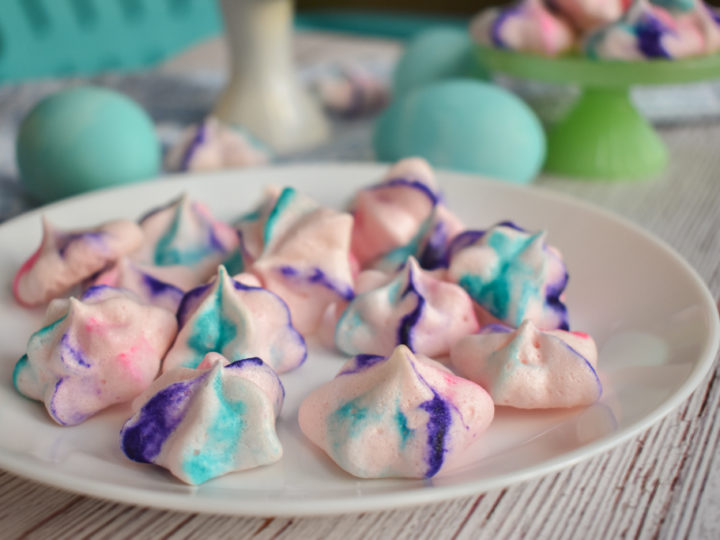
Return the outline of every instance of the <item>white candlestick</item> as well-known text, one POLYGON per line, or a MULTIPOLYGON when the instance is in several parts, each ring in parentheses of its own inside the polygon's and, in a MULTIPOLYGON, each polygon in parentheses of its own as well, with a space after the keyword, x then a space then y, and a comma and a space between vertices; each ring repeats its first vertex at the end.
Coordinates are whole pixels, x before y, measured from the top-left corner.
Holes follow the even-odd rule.
POLYGON ((288 153, 316 146, 326 140, 329 135, 328 123, 320 109, 297 80, 292 60, 292 32, 293 10, 292 0, 220 0, 224 17, 231 64, 230 78, 215 106, 214 114, 225 122, 243 126, 278 153, 288 153))

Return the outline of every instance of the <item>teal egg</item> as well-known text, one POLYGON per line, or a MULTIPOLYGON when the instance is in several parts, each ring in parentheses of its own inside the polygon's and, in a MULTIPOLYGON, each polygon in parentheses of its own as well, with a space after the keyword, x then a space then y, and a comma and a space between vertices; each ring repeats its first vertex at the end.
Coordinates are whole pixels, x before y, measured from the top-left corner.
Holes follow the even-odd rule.
POLYGON ((22 182, 31 196, 42 202, 47 202, 98 188, 141 181, 157 175, 161 163, 160 146, 152 121, 140 106, 126 96, 110 90, 96 87, 77 87, 51 95, 35 106, 22 122, 17 139, 16 156, 22 182))
POLYGON ((377 121, 373 141, 376 154, 380 161, 393 161, 410 156, 421 156, 437 167, 480 174, 517 183, 530 183, 540 170, 546 156, 546 140, 540 121, 528 106, 513 94, 497 86, 475 80, 452 80, 430 84, 396 100, 377 121))
POLYGON ((473 51, 474 45, 467 31, 449 27, 438 27, 421 32, 408 44, 396 67, 393 78, 393 91, 396 96, 401 96, 412 90, 440 80, 468 77, 483 79, 489 79, 487 71, 478 63, 477 56, 473 51))

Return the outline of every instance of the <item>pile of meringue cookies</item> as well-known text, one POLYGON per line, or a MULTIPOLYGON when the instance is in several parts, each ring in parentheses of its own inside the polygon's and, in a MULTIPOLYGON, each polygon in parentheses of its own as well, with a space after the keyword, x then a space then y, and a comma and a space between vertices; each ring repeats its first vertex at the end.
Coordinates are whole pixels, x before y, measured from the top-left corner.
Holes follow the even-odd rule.
POLYGON ((273 463, 282 458, 282 445, 275 428, 286 395, 279 375, 312 362, 313 347, 331 347, 352 357, 340 367, 336 376, 306 396, 297 417, 303 433, 345 471, 362 478, 391 477, 429 478, 450 467, 491 423, 496 405, 528 409, 588 406, 601 397, 595 342, 587 334, 569 331, 563 296, 568 277, 560 252, 546 243, 545 232, 529 232, 508 221, 482 230, 467 230, 444 203, 429 165, 417 157, 395 163, 381 182, 357 191, 346 212, 324 207, 293 188, 269 188, 259 205, 230 224, 217 220, 204 205, 183 196, 135 221, 112 221, 87 230, 59 231, 44 220, 41 247, 22 265, 13 282, 14 297, 24 306, 48 305, 42 327, 33 334, 12 375, 15 388, 26 397, 43 402, 51 418, 60 425, 75 426, 113 404, 132 401, 133 413, 121 429, 120 446, 130 460, 161 465, 187 484, 199 484, 223 474, 273 463), (308 356, 307 338, 314 343, 308 356))
POLYGON ((511 7, 490 9, 477 16, 471 26, 471 33, 478 42, 500 48, 533 53, 553 57, 580 52, 590 58, 611 60, 678 59, 712 54, 720 51, 720 15, 701 0, 523 0, 511 7))

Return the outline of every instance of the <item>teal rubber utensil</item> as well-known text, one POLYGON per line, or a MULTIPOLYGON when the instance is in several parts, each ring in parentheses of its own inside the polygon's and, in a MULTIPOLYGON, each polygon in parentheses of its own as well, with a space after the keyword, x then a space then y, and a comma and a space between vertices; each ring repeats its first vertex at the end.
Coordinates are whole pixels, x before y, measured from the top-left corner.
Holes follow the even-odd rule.
POLYGON ((0 0, 0 83, 42 77, 70 76, 110 71, 125 71, 153 65, 201 39, 218 33, 222 23, 214 0, 0 0))
POLYGON ((657 60, 638 62, 600 61, 577 57, 547 58, 529 54, 478 46, 476 51, 484 65, 492 71, 520 78, 559 84, 573 84, 581 87, 581 95, 566 116, 548 129, 548 154, 544 169, 549 173, 579 178, 609 180, 625 180, 646 178, 661 173, 667 165, 667 151, 664 144, 647 120, 637 111, 630 99, 629 90, 631 86, 687 83, 716 78, 720 75, 720 54, 677 61, 657 60))

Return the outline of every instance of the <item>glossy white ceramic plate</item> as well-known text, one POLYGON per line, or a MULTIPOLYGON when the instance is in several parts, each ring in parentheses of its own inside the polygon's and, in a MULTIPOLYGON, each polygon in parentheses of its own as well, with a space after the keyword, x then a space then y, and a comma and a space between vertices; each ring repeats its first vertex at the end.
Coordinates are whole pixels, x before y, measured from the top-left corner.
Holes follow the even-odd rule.
POLYGON ((347 475, 304 439, 295 420, 299 403, 311 389, 335 375, 344 359, 314 348, 303 368, 282 376, 288 395, 277 426, 286 456, 276 465, 222 477, 196 488, 185 486, 159 468, 127 461, 118 445, 118 431, 129 414, 126 406, 111 409, 76 427, 59 427, 50 420, 42 406, 18 395, 11 385, 11 372, 31 332, 37 329, 41 311, 19 309, 10 295, 12 274, 39 242, 41 212, 61 227, 85 226, 114 217, 137 217, 150 207, 161 204, 184 191, 208 203, 218 216, 231 219, 254 205, 268 184, 294 185, 326 204, 341 207, 356 189, 379 179, 385 168, 373 165, 310 165, 172 178, 78 197, 30 213, 0 226, 1 272, 0 313, 0 466, 21 476, 88 495, 124 502, 179 510, 245 515, 304 515, 367 511, 432 502, 477 493, 549 473, 608 449, 650 426, 688 397, 712 364, 719 340, 718 320, 713 300, 697 274, 667 246, 627 222, 598 209, 551 192, 518 187, 459 174, 441 173, 439 177, 449 205, 469 226, 481 228, 508 217, 529 229, 547 229, 550 242, 562 250, 572 277, 566 294, 573 328, 591 333, 600 345, 600 372, 605 390, 601 402, 585 410, 527 412, 500 410, 485 437, 468 453, 469 465, 429 481, 392 479, 360 480, 347 475))

